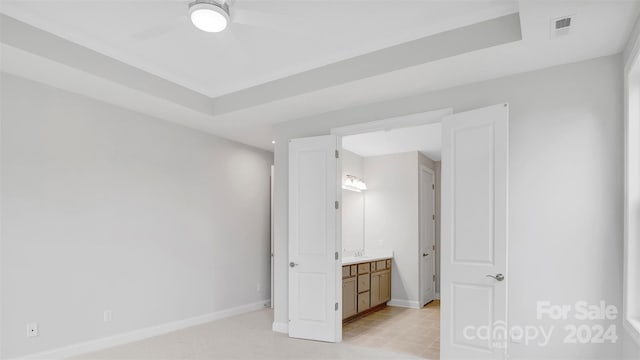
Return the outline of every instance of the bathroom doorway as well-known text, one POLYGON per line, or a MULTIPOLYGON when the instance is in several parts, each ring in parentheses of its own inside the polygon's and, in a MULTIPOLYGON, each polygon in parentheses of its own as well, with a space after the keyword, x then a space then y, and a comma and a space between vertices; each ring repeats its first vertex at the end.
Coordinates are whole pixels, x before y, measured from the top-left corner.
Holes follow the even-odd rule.
POLYGON ((424 358, 439 358, 440 324, 440 312, 436 279, 439 275, 436 265, 439 253, 436 248, 436 229, 439 219, 436 199, 439 198, 440 184, 441 118, 449 113, 445 110, 436 114, 415 114, 405 119, 392 119, 384 124, 377 123, 368 128, 353 129, 342 136, 342 150, 340 155, 342 167, 342 279, 343 343, 371 347, 424 358))

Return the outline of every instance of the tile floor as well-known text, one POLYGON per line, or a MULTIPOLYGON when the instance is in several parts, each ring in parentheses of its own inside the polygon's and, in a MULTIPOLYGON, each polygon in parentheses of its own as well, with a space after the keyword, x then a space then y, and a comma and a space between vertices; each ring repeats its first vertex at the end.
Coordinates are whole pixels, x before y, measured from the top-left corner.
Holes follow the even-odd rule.
POLYGON ((439 359, 440 321, 440 304, 437 300, 427 304, 423 309, 412 309, 389 306, 343 326, 343 343, 360 346, 382 349, 428 359, 439 359))

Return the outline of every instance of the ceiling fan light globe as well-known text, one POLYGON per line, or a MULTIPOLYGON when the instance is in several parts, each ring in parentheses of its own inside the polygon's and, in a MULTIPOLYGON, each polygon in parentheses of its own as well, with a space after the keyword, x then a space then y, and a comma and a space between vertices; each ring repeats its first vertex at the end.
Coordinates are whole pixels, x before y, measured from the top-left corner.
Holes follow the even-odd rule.
POLYGON ((222 8, 214 4, 205 2, 195 3, 190 6, 190 17, 192 22, 195 27, 203 31, 213 33, 220 32, 226 29, 229 23, 229 14, 222 8))

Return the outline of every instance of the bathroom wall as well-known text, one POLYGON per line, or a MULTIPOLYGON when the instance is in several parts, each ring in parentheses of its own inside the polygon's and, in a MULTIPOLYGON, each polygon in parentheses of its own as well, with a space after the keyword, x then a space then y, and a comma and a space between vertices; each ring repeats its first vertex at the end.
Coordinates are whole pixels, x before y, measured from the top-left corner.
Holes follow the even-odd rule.
POLYGON ((392 270, 392 299, 391 304, 403 306, 417 307, 419 300, 418 256, 419 250, 418 181, 418 152, 409 152, 397 154, 364 158, 364 171, 368 189, 366 193, 365 220, 365 248, 367 253, 376 252, 393 252, 394 258, 394 264, 392 270))

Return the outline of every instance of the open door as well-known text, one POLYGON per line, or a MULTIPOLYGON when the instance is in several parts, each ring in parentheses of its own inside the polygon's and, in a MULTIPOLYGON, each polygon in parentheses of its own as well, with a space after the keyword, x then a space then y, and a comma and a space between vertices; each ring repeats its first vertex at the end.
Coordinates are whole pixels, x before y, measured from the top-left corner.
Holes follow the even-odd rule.
POLYGON ((435 175, 434 171, 424 166, 420 166, 419 180, 420 182, 419 186, 420 206, 419 210, 420 222, 420 249, 419 254, 420 268, 420 306, 423 306, 435 299, 435 200, 435 175))
POLYGON ((340 179, 339 148, 338 138, 334 135, 323 136, 290 140, 289 146, 289 327, 289 337, 332 342, 341 342, 342 325, 339 304, 341 297, 340 244, 339 207, 341 194, 339 190, 340 179))
POLYGON ((441 359, 500 359, 506 356, 507 287, 508 189, 508 104, 501 104, 445 117, 442 123, 442 135, 441 252, 441 359))

